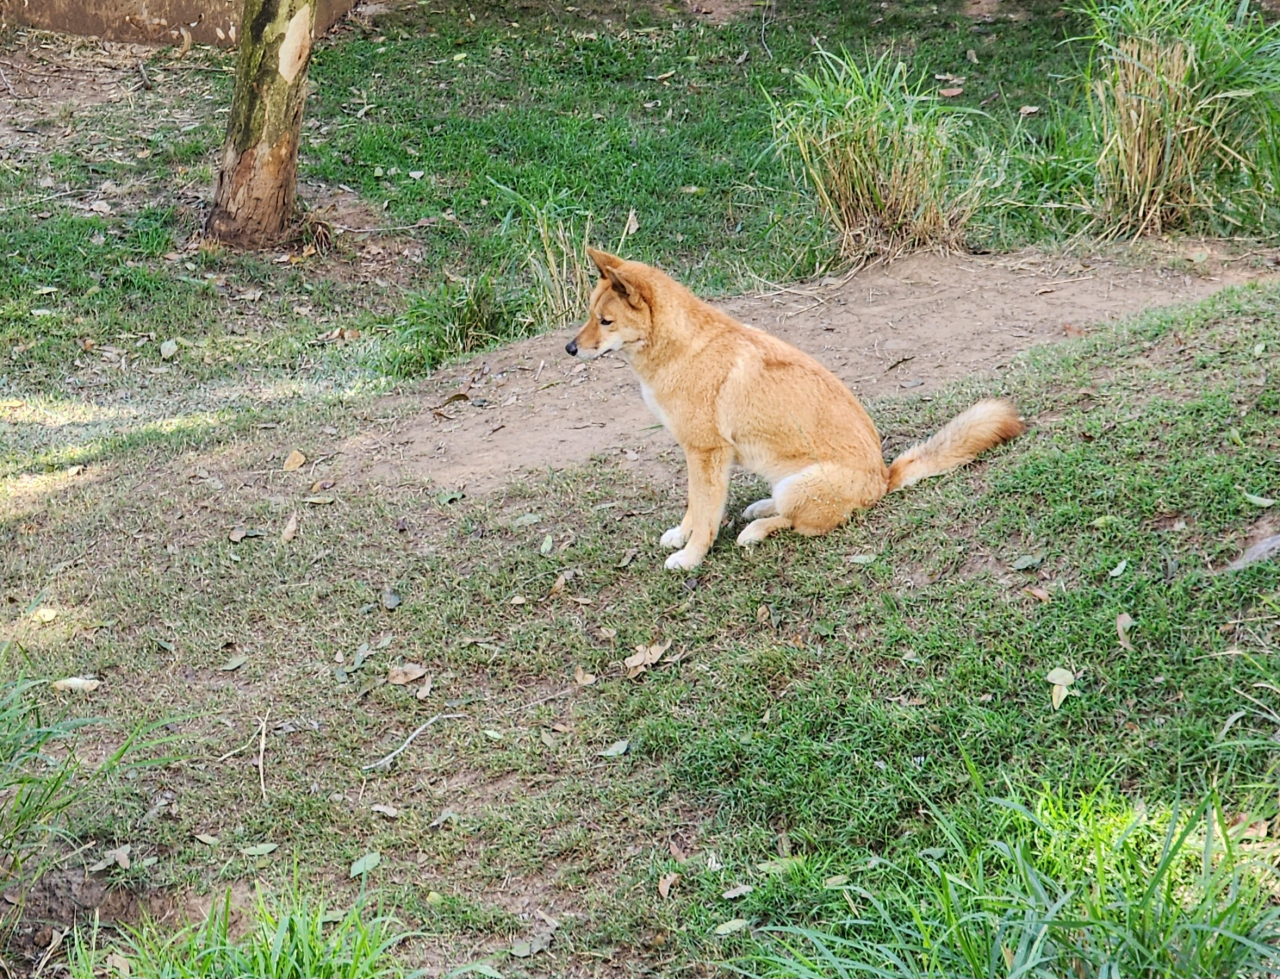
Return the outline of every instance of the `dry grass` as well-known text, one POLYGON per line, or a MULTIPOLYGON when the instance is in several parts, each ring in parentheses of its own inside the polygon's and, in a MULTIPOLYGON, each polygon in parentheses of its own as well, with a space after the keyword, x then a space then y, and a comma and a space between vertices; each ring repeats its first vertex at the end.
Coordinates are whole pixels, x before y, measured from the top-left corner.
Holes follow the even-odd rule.
POLYGON ((1217 219, 1238 227, 1262 215, 1275 191, 1274 153, 1267 150, 1280 108, 1280 37, 1274 27, 1246 15, 1244 8, 1228 2, 1192 3, 1187 0, 1131 0, 1125 3, 1095 6, 1088 11, 1094 25, 1098 70, 1091 82, 1095 128, 1100 141, 1097 176, 1100 210, 1110 233, 1135 236, 1194 229, 1217 219))
POLYGON ((979 180, 955 180, 961 116, 909 81, 905 64, 890 62, 887 54, 865 68, 847 54, 839 56, 823 51, 821 64, 812 75, 796 75, 800 94, 786 105, 774 105, 774 122, 779 148, 790 151, 839 238, 840 251, 847 260, 857 263, 874 256, 889 256, 920 249, 954 250, 962 247, 965 228, 978 202, 979 180))

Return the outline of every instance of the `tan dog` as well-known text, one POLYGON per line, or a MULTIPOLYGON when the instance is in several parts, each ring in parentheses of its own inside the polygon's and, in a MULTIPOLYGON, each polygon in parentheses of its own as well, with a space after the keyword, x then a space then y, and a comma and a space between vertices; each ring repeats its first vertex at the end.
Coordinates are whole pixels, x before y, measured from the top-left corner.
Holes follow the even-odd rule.
POLYGON ((886 493, 968 463, 984 451, 1022 433, 1023 423, 1011 402, 985 399, 962 413, 925 442, 907 449, 886 468, 876 427, 858 400, 836 377, 808 355, 767 333, 746 326, 701 300, 658 269, 591 249, 587 251, 603 276, 591 294, 588 320, 565 351, 584 360, 619 350, 639 377, 645 402, 686 452, 689 486, 687 511, 680 525, 662 534, 662 545, 680 549, 665 561, 668 569, 692 569, 700 563, 717 536, 726 502, 730 469, 735 462, 769 481, 773 495, 748 507, 742 516, 751 521, 738 537, 739 545, 751 545, 784 528, 808 535, 822 535, 846 522, 854 511, 871 506, 886 493))

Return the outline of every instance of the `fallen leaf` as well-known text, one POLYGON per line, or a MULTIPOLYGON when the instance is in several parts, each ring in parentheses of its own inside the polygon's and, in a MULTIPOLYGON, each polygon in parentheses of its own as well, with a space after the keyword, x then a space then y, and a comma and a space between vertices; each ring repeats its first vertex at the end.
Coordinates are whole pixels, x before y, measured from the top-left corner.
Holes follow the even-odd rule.
POLYGON ((540 739, 547 748, 554 750, 558 748, 558 743, 554 737, 545 729, 540 732, 540 739))
POLYGON ((1224 570, 1230 571, 1239 570, 1252 564, 1260 562, 1280 553, 1280 533, 1264 539, 1246 550, 1240 557, 1227 566, 1224 570))
POLYGON ((848 562, 859 565, 868 565, 876 560, 877 555, 871 554, 855 554, 848 557, 848 562))
POLYGON ((619 569, 626 568, 634 559, 638 553, 638 549, 632 548, 626 551, 621 559, 615 567, 619 569))
POLYGON ((387 682, 393 685, 405 685, 421 678, 426 674, 426 669, 418 663, 407 663, 400 666, 394 667, 388 673, 387 682))
POLYGON ((669 841, 669 851, 674 859, 680 864, 684 864, 688 858, 686 854, 673 839, 669 841))
POLYGON ((559 574, 548 593, 548 598, 560 596, 564 592, 567 580, 566 574, 559 574))
POLYGON ((308 505, 317 506, 330 505, 335 502, 335 498, 327 496, 310 496, 303 498, 302 502, 308 505))
POLYGON ((371 807, 371 811, 381 814, 390 819, 396 819, 399 815, 399 810, 393 806, 380 804, 376 804, 371 807))
POLYGON ((764 873, 781 874, 789 872, 791 869, 803 866, 804 861, 802 857, 780 857, 761 862, 756 865, 757 869, 764 873))
POLYGON ((392 589, 388 588, 381 594, 381 604, 386 610, 391 611, 398 607, 401 603, 401 597, 392 589))
POLYGON ((630 209, 625 227, 625 234, 629 236, 636 233, 639 229, 639 224, 635 209, 630 209))
POLYGON ((540 522, 542 518, 541 514, 529 513, 521 516, 513 520, 511 524, 513 528, 518 528, 540 522))
POLYGON ((580 665, 576 667, 574 677, 575 683, 582 686, 587 686, 595 683, 597 678, 595 674, 587 672, 580 665))
POLYGON ((1022 590, 1041 602, 1046 603, 1051 601, 1050 593, 1044 588, 1037 586, 1030 586, 1022 590))
POLYGON ((1060 684, 1055 684, 1052 688, 1052 692, 1051 696, 1053 709, 1058 710, 1068 694, 1068 687, 1060 684))
POLYGON ((957 87, 940 89, 939 94, 944 97, 949 98, 959 96, 964 92, 963 88, 957 87))
POLYGON ((431 694, 433 686, 433 678, 429 676, 422 686, 415 695, 417 700, 422 701, 426 699, 431 694))
POLYGON ((713 929, 716 936, 724 936, 735 933, 747 927, 749 923, 746 919, 739 918, 735 918, 724 922, 713 929))
POLYGON ((244 654, 240 654, 231 658, 219 668, 220 671, 227 672, 231 672, 237 670, 247 662, 248 656, 244 654))
POLYGON ((194 838, 198 841, 210 846, 217 846, 220 842, 217 837, 209 834, 197 833, 199 834, 194 834, 194 838))
POLYGON ((1046 680, 1052 684, 1058 685, 1069 686, 1073 683, 1076 678, 1075 674, 1068 670, 1061 668, 1054 668, 1046 675, 1046 680))
POLYGON ((527 603, 527 599, 520 595, 515 595, 509 600, 509 604, 516 606, 520 606, 527 603))
POLYGON ((1246 491, 1241 487, 1236 487, 1239 489, 1246 501, 1256 506, 1263 508, 1268 508, 1272 506, 1276 503, 1275 499, 1252 494, 1246 491))
POLYGON ((747 895, 755 889, 750 885, 744 883, 740 883, 722 892, 722 899, 731 900, 747 895))
POLYGON ((1108 573, 1111 578, 1118 578, 1123 574, 1127 567, 1127 559, 1124 559, 1108 573))
POLYGON ((42 624, 47 624, 53 621, 57 616, 57 610, 47 607, 42 607, 35 610, 31 617, 33 621, 42 624))
POLYGON ((1024 105, 1018 110, 1021 117, 1025 117, 1038 114, 1040 110, 1040 106, 1024 105))
POLYGON ((353 862, 350 869, 349 876, 352 879, 367 874, 379 865, 381 860, 380 854, 376 851, 372 851, 353 862))
POLYGON ((168 360, 175 356, 178 350, 178 343, 171 339, 163 342, 160 347, 160 355, 163 360, 168 360))
POLYGON ((300 469, 307 462, 307 457, 299 450, 295 448, 289 454, 285 460, 282 467, 283 471, 290 472, 300 469))
POLYGON ((1038 568, 1043 564, 1043 555, 1024 555, 1017 558, 1011 565, 1012 569, 1018 571, 1030 570, 1038 568))
POLYGON ((600 635, 605 639, 611 641, 617 636, 617 630, 610 627, 603 627, 603 626, 599 628, 600 635))
POLYGON ((70 677, 54 681, 52 685, 54 690, 61 692, 80 692, 89 693, 97 689, 101 681, 95 678, 83 677, 70 677))
POLYGON ((281 541, 284 543, 290 543, 295 537, 298 529, 299 517, 297 512, 293 512, 290 516, 284 528, 281 533, 281 541))
POLYGON ((823 883, 824 888, 833 889, 846 885, 850 882, 850 878, 846 875, 833 875, 825 879, 823 883))
POLYGON ((975 50, 971 48, 966 51, 966 60, 975 65, 979 63, 979 60, 975 50))
POLYGON ((118 866, 123 870, 130 870, 131 863, 130 854, 132 845, 126 844, 119 847, 104 851, 100 861, 86 869, 94 873, 104 870, 113 865, 118 866))
POLYGON ((624 739, 616 742, 599 753, 600 756, 608 758, 621 756, 627 752, 630 746, 629 741, 624 739))
POLYGON ((1135 651, 1131 643, 1128 636, 1128 632, 1135 622, 1128 613, 1121 613, 1117 616, 1116 625, 1120 643, 1123 648, 1129 651, 1135 651))
POLYGON ((544 538, 539 549, 541 554, 545 556, 550 554, 554 546, 554 540, 552 534, 547 534, 544 538))
POLYGON ((637 645, 635 654, 625 659, 624 664, 628 671, 628 677, 633 678, 640 675, 651 665, 659 661, 662 656, 671 645, 671 639, 662 644, 650 646, 637 645))
POLYGON ((682 876, 679 872, 671 872, 664 875, 659 879, 658 886, 658 890, 661 897, 665 899, 669 897, 671 889, 678 883, 682 876))
POLYGON ((263 856, 272 853, 278 848, 278 844, 267 842, 241 848, 239 852, 246 856, 263 856))
POLYGON ((504 734, 494 729, 484 729, 482 733, 491 740, 500 741, 504 740, 504 734))

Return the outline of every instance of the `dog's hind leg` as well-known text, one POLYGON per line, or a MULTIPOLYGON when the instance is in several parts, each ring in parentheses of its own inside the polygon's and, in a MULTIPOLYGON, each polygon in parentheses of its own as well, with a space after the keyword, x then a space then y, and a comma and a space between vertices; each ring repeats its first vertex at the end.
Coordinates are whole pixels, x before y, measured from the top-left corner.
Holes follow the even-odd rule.
POLYGON ((737 542, 739 546, 748 546, 759 542, 778 530, 788 529, 792 528, 792 520, 787 517, 774 515, 754 520, 738 535, 737 542))
POLYGON ((743 511, 742 515, 743 519, 752 520, 760 518, 776 516, 777 511, 776 501, 772 497, 760 500, 750 505, 743 511))
POLYGON ((802 535, 813 536, 825 534, 846 522, 854 510, 869 507, 885 494, 888 479, 883 470, 866 471, 834 463, 814 464, 776 485, 774 497, 779 515, 789 520, 791 528, 802 535))

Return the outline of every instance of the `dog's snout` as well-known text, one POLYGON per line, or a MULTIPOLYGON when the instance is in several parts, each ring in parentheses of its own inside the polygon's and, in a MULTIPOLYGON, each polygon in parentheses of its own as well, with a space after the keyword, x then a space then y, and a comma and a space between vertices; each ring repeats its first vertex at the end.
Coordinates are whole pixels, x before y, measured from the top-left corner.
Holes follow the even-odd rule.
POLYGON ((566 352, 571 356, 576 356, 578 351, 578 346, 575 339, 568 342, 565 347, 566 352))

